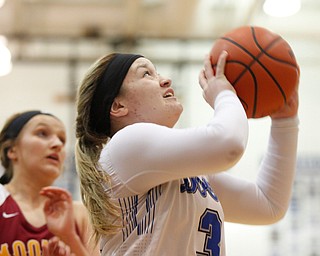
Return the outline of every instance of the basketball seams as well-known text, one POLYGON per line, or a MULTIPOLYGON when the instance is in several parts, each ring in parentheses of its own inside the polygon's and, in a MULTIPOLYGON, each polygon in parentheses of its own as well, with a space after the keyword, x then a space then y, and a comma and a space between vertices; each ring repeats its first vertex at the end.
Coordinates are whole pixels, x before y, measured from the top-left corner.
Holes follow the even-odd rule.
MULTIPOLYGON (((241 49, 250 56, 251 56, 253 60, 247 65, 245 65, 246 68, 239 74, 235 81, 236 81, 240 80, 243 75, 248 71, 253 75, 254 75, 253 70, 252 72, 251 67, 254 63, 258 63, 265 71, 271 78, 274 82, 279 90, 284 100, 285 103, 287 101, 286 96, 283 90, 278 82, 267 68, 259 61, 259 57, 261 56, 261 52, 256 56, 252 54, 244 47, 230 38, 226 37, 221 37, 222 40, 225 40, 236 46, 241 49)), ((252 115, 254 118, 256 114, 258 91, 258 87, 256 84, 256 80, 254 76, 255 83, 254 98, 253 111, 252 115)), ((232 60, 227 60, 227 64, 228 63, 232 60)))
MULTIPOLYGON (((251 70, 251 66, 255 63, 257 63, 261 66, 274 82, 279 90, 285 102, 287 101, 286 96, 280 84, 279 83, 272 74, 259 59, 262 54, 262 52, 261 52, 256 56, 254 55, 243 46, 236 42, 230 38, 226 37, 221 37, 222 40, 225 40, 236 46, 241 49, 250 56, 251 56, 253 60, 247 65, 246 64, 246 69, 245 69, 241 72, 236 80, 238 80, 244 75, 247 70, 251 70)), ((257 45, 260 50, 261 50, 261 46, 257 45)), ((253 37, 254 39, 254 35, 252 35, 253 37)), ((230 60, 226 62, 228 63, 230 60)))
MULTIPOLYGON (((254 73, 251 69, 252 68, 247 68, 247 66, 245 63, 238 61, 232 60, 228 60, 227 63, 236 63, 241 65, 245 67, 244 71, 241 72, 235 80, 230 83, 235 87, 236 87, 237 81, 243 76, 246 71, 249 71, 254 82, 254 90, 253 105, 252 116, 254 117, 256 114, 257 105, 258 91, 258 85, 256 77, 254 73)), ((248 110, 248 104, 240 97, 239 96, 240 101, 246 105, 248 110)))
MULTIPOLYGON (((236 46, 242 50, 250 56, 251 56, 252 60, 249 64, 241 63, 245 68, 243 70, 232 83, 235 88, 237 81, 239 81, 244 74, 248 71, 249 71, 254 81, 254 100, 253 105, 252 116, 254 117, 256 113, 257 103, 258 92, 257 81, 255 76, 253 72, 250 67, 256 62, 259 62, 255 55, 254 55, 243 46, 239 44, 235 41, 230 38, 226 37, 222 37, 219 39, 227 41, 236 46)), ((227 60, 227 64, 232 62, 235 63, 237 62, 232 60, 227 60)), ((215 63, 214 68, 216 65, 215 63)), ((240 65, 240 62, 238 62, 239 63, 240 65)))
POLYGON ((282 41, 283 41, 283 38, 280 36, 276 37, 273 41, 271 41, 269 45, 268 45, 264 48, 260 45, 258 39, 257 39, 254 27, 251 28, 253 39, 259 49, 260 49, 261 53, 259 54, 263 54, 265 55, 271 59, 284 64, 291 66, 295 68, 297 68, 297 65, 293 63, 286 61, 282 59, 277 58, 269 54, 267 51, 269 49, 277 43, 277 42, 282 41))
MULTIPOLYGON (((236 85, 239 79, 244 75, 246 71, 249 71, 254 82, 254 93, 252 111, 252 117, 255 117, 256 115, 257 106, 258 92, 258 85, 256 77, 253 71, 249 68, 247 68, 247 64, 239 61, 233 60, 229 60, 225 63, 230 64, 235 63, 241 65, 239 66, 244 66, 244 71, 241 72, 234 81, 230 81, 230 82, 236 90, 236 85)), ((244 107, 247 111, 249 108, 249 104, 243 99, 238 95, 238 97, 244 106, 244 107)), ((214 68, 218 65, 215 64, 211 66, 214 68)))
POLYGON ((243 46, 238 43, 232 39, 227 37, 222 37, 219 39, 227 41, 241 49, 250 56, 254 59, 255 59, 255 56, 243 46))
POLYGON ((287 42, 279 35, 260 27, 254 27, 248 26, 236 29, 227 33, 218 40, 211 49, 211 60, 213 69, 216 68, 217 57, 222 50, 229 52, 229 56, 226 61, 226 76, 234 87, 237 93, 238 97, 246 111, 248 118, 258 118, 267 116, 286 103, 297 78, 299 77, 299 68, 293 52, 287 42))
MULTIPOLYGON (((262 48, 257 39, 254 27, 251 27, 251 31, 252 33, 253 39, 257 46, 261 51, 261 55, 264 53, 266 55, 270 58, 277 61, 279 60, 275 59, 277 58, 272 58, 267 52, 266 50, 270 49, 275 43, 282 39, 280 36, 276 37, 272 42, 271 40, 270 44, 266 46, 268 47, 262 48)), ((285 103, 287 102, 286 95, 282 88, 282 87, 277 80, 272 74, 269 70, 270 69, 266 68, 257 58, 257 61, 261 66, 268 74, 275 83, 281 93, 285 103)), ((279 61, 280 62, 284 63, 283 61, 279 61)))

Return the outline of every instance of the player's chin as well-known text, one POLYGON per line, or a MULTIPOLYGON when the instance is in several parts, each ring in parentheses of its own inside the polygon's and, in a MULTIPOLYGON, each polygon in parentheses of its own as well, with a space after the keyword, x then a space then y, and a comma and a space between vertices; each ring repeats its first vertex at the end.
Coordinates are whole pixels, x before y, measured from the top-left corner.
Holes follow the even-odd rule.
POLYGON ((174 104, 181 105, 180 101, 176 97, 172 96, 173 97, 164 98, 165 103, 168 104, 174 104))
POLYGON ((178 121, 183 111, 183 106, 180 104, 178 104, 174 107, 176 108, 171 108, 170 113, 170 118, 168 119, 172 120, 172 126, 170 127, 173 127, 178 121))
POLYGON ((45 171, 48 176, 48 177, 56 179, 57 178, 63 173, 63 168, 60 166, 50 165, 52 166, 47 166, 45 171))
POLYGON ((182 104, 178 101, 174 101, 176 102, 171 102, 171 104, 169 103, 170 104, 170 108, 172 112, 177 114, 178 115, 178 119, 183 111, 183 107, 182 104))

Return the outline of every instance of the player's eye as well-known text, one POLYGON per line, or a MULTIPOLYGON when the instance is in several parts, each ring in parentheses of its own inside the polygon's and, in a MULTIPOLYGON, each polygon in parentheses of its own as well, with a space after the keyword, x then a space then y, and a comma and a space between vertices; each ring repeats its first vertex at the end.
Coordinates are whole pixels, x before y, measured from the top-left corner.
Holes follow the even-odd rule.
POLYGON ((64 146, 66 143, 66 138, 64 136, 60 136, 59 139, 63 144, 64 146))
POLYGON ((47 137, 48 133, 47 132, 43 130, 40 130, 36 132, 36 135, 40 137, 47 137))
POLYGON ((147 70, 145 71, 144 71, 143 75, 144 77, 149 76, 151 76, 151 73, 147 70))

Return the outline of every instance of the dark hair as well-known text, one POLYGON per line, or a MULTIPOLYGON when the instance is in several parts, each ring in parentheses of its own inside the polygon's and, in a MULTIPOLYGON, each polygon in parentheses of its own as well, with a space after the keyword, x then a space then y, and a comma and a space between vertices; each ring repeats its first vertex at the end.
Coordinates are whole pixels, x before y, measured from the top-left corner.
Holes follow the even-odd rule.
POLYGON ((110 135, 110 120, 109 115, 110 109, 114 99, 118 94, 120 90, 121 86, 126 75, 133 62, 138 58, 142 57, 141 55, 131 54, 123 54, 117 53, 113 55, 110 61, 106 66, 104 71, 101 75, 96 84, 95 92, 94 92, 91 103, 90 116, 90 125, 92 130, 99 134, 110 135))
POLYGON ((13 176, 13 170, 11 161, 7 155, 8 151, 14 144, 22 129, 26 124, 31 119, 35 116, 40 114, 53 116, 51 114, 45 113, 38 110, 31 111, 27 111, 20 113, 15 114, 8 119, 0 133, 0 162, 5 170, 4 174, 0 178, 0 183, 5 184, 9 183, 13 176))

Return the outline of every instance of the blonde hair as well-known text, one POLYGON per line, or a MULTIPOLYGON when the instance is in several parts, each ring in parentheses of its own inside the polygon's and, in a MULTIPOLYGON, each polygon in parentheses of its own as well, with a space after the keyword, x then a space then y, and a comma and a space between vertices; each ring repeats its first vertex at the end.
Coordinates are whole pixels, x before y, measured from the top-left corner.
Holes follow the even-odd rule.
POLYGON ((103 57, 96 62, 89 70, 82 81, 78 90, 77 99, 76 135, 77 140, 75 149, 76 167, 80 181, 80 189, 82 200, 88 210, 94 233, 94 237, 97 242, 102 235, 108 235, 117 231, 121 226, 118 221, 120 216, 119 208, 110 195, 107 189, 111 184, 110 177, 106 172, 102 170, 98 162, 102 148, 109 140, 109 135, 101 135, 91 129, 90 124, 90 115, 92 99, 96 90, 97 85, 100 81, 106 66, 114 56, 114 53, 103 57))

